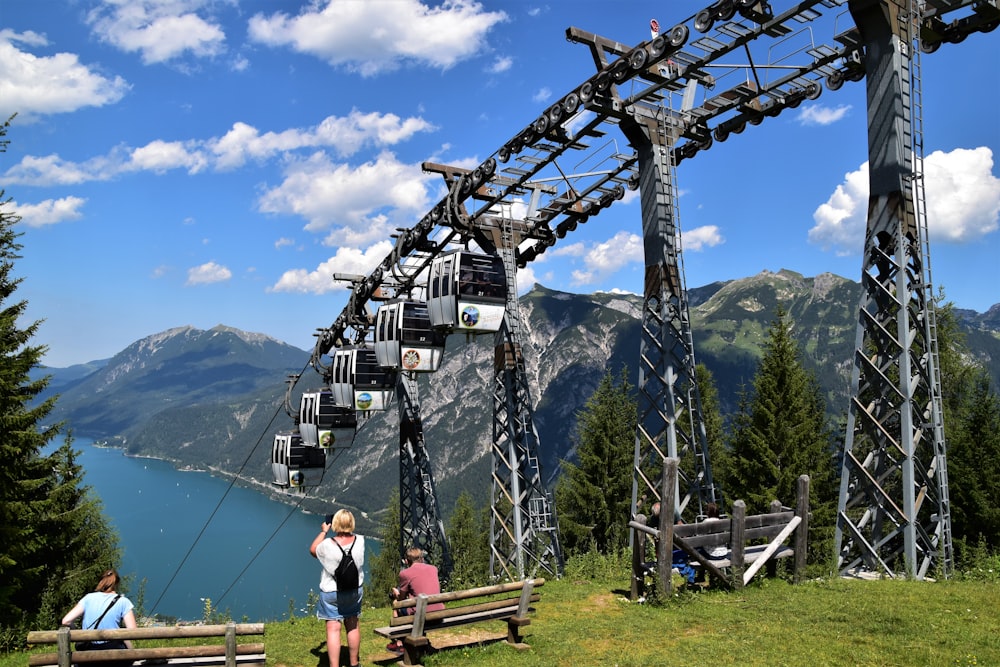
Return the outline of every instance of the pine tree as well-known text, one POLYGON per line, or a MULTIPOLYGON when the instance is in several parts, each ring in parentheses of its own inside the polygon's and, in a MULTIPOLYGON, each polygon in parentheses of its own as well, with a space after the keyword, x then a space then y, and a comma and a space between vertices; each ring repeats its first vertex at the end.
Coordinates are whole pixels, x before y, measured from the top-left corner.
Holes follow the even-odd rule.
POLYGON ((489 529, 488 516, 477 510, 471 494, 467 491, 463 491, 456 501, 449 523, 449 542, 454 559, 453 569, 448 584, 451 589, 471 588, 488 584, 490 576, 489 565, 490 554, 489 547, 489 529))
POLYGON ((593 548, 602 553, 612 553, 626 546, 631 499, 632 477, 637 409, 631 386, 623 369, 617 385, 608 371, 579 414, 574 436, 578 463, 563 461, 563 474, 557 486, 556 496, 563 547, 568 554, 585 552, 593 548))
MULTIPOLYGON (((30 344, 41 322, 19 324, 28 302, 11 300, 23 278, 14 277, 14 264, 22 248, 14 228, 20 218, 9 209, 11 202, 0 190, 0 427, 0 621, 0 626, 15 627, 43 622, 49 626, 97 582, 97 570, 118 562, 117 537, 86 488, 69 440, 50 455, 44 452, 60 432, 61 425, 44 425, 57 399, 36 400, 48 384, 48 378, 32 379, 30 373, 38 368, 47 347, 30 344)), ((0 153, 6 149, 10 119, 0 126, 0 153)))
POLYGON ((726 495, 722 483, 728 474, 729 460, 728 452, 725 446, 725 434, 718 396, 718 391, 711 371, 704 364, 698 363, 695 368, 695 375, 700 397, 702 418, 706 429, 706 438, 710 464, 714 483, 726 495))
POLYGON ((1000 397, 992 390, 988 373, 982 369, 977 375, 973 390, 957 425, 961 435, 951 442, 948 451, 949 485, 951 503, 953 536, 962 541, 962 549, 982 544, 993 553, 1000 553, 1000 397))
POLYGON ((401 528, 399 490, 397 486, 391 493, 383 520, 380 525, 379 536, 381 543, 380 553, 372 559, 370 566, 371 581, 366 583, 366 589, 371 594, 366 596, 376 607, 389 604, 388 595, 392 588, 397 586, 403 548, 400 542, 401 528))
POLYGON ((980 547, 993 554, 1000 554, 1000 398, 992 386, 989 374, 970 354, 953 306, 950 302, 938 307, 936 315, 936 329, 939 351, 947 455, 949 494, 951 505, 952 532, 958 568, 974 566, 973 559, 982 553, 980 547))
POLYGON ((798 347, 791 335, 791 325, 780 306, 763 343, 763 358, 754 379, 751 391, 742 393, 730 437, 731 456, 727 489, 730 499, 743 499, 750 513, 767 511, 771 501, 776 499, 787 506, 795 503, 797 478, 804 473, 810 476, 810 506, 812 514, 810 540, 813 553, 821 553, 820 543, 825 541, 832 526, 835 498, 831 431, 826 419, 824 400, 815 378, 803 368, 798 347))

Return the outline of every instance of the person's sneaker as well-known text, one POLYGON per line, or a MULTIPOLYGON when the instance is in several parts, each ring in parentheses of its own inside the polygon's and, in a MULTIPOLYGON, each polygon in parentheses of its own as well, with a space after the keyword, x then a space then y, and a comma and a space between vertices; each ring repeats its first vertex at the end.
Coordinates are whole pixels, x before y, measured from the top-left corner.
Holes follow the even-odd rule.
POLYGON ((386 649, 391 652, 395 653, 400 654, 404 653, 402 642, 397 640, 387 644, 386 649))

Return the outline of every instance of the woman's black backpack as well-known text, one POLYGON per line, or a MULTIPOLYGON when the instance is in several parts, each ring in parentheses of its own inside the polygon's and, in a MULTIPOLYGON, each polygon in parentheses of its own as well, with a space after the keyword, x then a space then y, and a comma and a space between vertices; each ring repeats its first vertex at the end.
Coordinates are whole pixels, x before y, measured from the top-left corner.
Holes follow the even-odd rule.
POLYGON ((354 545, 356 544, 357 538, 346 551, 335 539, 334 542, 342 550, 342 558, 334 573, 334 580, 337 582, 337 591, 346 591, 355 590, 360 587, 360 575, 356 564, 351 554, 354 545))

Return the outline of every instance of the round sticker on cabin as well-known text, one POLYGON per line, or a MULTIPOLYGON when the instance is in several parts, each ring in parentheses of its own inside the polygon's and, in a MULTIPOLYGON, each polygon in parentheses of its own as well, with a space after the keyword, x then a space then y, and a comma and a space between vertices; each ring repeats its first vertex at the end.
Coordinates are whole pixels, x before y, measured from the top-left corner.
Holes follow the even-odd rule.
POLYGON ((358 394, 356 400, 356 405, 357 409, 362 410, 366 410, 371 407, 373 402, 373 398, 371 394, 367 392, 363 392, 358 394))
POLYGON ((418 351, 410 349, 405 351, 402 356, 402 365, 405 369, 410 370, 417 368, 420 363, 420 355, 418 351))
POLYGON ((300 471, 292 471, 290 475, 290 486, 297 487, 302 486, 304 482, 304 474, 300 471))
POLYGON ((324 448, 328 448, 333 446, 335 442, 335 438, 334 434, 330 431, 319 431, 319 440, 320 446, 324 448))
POLYGON ((479 309, 475 306, 469 305, 464 308, 461 315, 462 324, 466 327, 474 327, 478 324, 480 317, 479 309))

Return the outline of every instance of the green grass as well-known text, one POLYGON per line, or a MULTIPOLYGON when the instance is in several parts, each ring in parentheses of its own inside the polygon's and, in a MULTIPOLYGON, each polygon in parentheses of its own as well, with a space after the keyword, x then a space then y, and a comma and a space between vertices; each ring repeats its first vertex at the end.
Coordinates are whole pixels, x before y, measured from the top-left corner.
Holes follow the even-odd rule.
MULTIPOLYGON (((815 665, 890 666, 1000 665, 1000 581, 952 581, 944 582, 816 580, 795 586, 780 580, 760 580, 741 592, 682 592, 663 605, 628 603, 621 583, 568 578, 545 583, 533 620, 524 632, 530 650, 519 652, 502 643, 446 649, 425 657, 425 666, 556 666, 741 665, 780 666, 815 665)), ((266 624, 267 663, 279 667, 327 667, 323 624, 314 618, 299 617, 266 624)), ((362 664, 371 665, 376 654, 384 654, 385 639, 375 635, 372 628, 389 623, 388 609, 369 609, 362 614, 362 664)), ((0 657, 0 667, 27 667, 27 654, 17 653, 0 657)), ((502 631, 502 621, 482 626, 502 631)))

